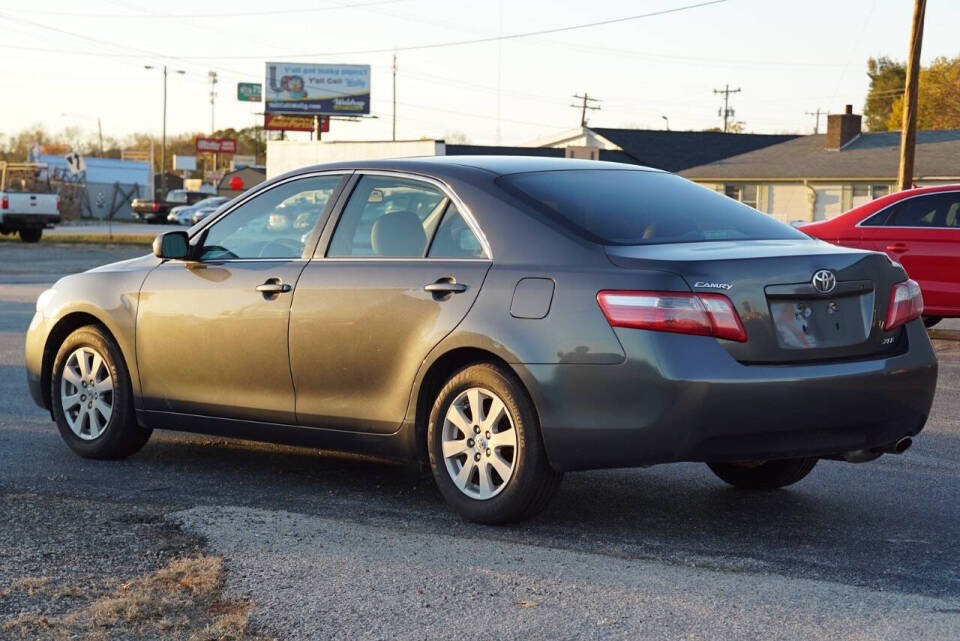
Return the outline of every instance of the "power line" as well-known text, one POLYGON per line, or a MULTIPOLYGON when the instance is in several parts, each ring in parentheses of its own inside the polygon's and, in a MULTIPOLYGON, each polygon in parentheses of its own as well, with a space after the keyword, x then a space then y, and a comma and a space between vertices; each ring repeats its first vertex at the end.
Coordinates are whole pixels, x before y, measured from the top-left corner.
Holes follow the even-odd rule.
MULTIPOLYGON (((397 47, 360 50, 301 53, 272 54, 268 57, 277 58, 291 58, 388 53, 399 51, 421 50, 486 43, 504 40, 510 40, 570 31, 632 21, 680 12, 728 2, 730 0, 709 0, 709 1, 642 14, 593 22, 528 32, 454 41, 397 47)), ((187 59, 262 59, 267 56, 259 55, 242 55, 238 56, 188 56, 187 59)))
POLYGON ((581 104, 573 104, 569 106, 582 110, 581 111, 580 127, 585 127, 587 124, 587 119, 586 114, 588 110, 594 111, 602 109, 599 105, 589 104, 603 102, 598 99, 589 97, 588 93, 585 91, 583 95, 575 94, 571 97, 582 101, 581 104))
MULTIPOLYGON (((284 15, 306 13, 316 13, 335 10, 344 10, 404 2, 409 0, 375 0, 370 2, 306 8, 232 12, 151 14, 153 17, 178 19, 201 18, 214 18, 218 19, 273 15, 284 15)), ((140 18, 141 14, 131 13, 99 13, 65 12, 37 10, 24 10, 17 8, 18 13, 38 15, 50 15, 66 17, 103 18, 131 19, 140 18)))

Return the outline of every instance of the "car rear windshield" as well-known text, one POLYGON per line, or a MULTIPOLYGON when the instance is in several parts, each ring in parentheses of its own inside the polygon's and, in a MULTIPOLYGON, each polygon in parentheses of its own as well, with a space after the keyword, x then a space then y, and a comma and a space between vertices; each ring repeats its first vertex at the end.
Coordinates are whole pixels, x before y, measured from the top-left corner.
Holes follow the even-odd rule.
POLYGON ((806 235, 729 197, 672 174, 651 171, 598 169, 594 170, 562 170, 513 174, 501 177, 496 181, 507 191, 582 236, 603 244, 630 245, 731 240, 804 239, 806 235))

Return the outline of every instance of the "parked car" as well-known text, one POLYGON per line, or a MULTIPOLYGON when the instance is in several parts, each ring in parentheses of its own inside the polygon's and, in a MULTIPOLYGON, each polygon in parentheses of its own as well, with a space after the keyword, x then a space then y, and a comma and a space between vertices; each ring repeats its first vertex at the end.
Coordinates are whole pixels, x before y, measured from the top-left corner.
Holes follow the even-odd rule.
POLYGON ((131 202, 131 207, 134 217, 149 223, 164 222, 171 209, 179 205, 191 205, 210 196, 210 193, 180 189, 175 189, 168 192, 164 200, 156 200, 137 198, 131 202))
POLYGON ((184 430, 352 451, 428 463, 442 495, 463 517, 488 524, 524 519, 544 508, 567 470, 703 461, 723 480, 741 488, 770 489, 797 483, 823 458, 860 462, 905 450, 925 425, 936 385, 937 361, 920 319, 923 304, 917 284, 882 254, 826 244, 711 190, 662 171, 581 160, 505 157, 442 157, 325 165, 299 170, 259 185, 189 231, 170 231, 156 238, 153 254, 65 277, 41 295, 26 340, 27 381, 34 400, 52 413, 63 439, 79 456, 116 459, 139 451, 154 429, 184 430))
POLYGON ((932 326, 943 318, 960 316, 960 185, 946 185, 901 191, 862 205, 830 220, 807 224, 801 227, 802 231, 814 237, 844 246, 884 252, 893 260, 903 265, 909 276, 918 282, 923 294, 926 326, 932 326))
POLYGON ((43 228, 52 227, 61 220, 59 209, 59 197, 50 184, 48 166, 43 163, 8 163, 0 160, 0 235, 18 233, 23 242, 33 243, 41 240, 43 228))
POLYGON ((231 199, 226 197, 213 196, 199 201, 191 205, 184 205, 173 208, 167 218, 167 221, 171 223, 189 226, 195 224, 194 219, 195 214, 202 209, 210 212, 214 211, 220 206, 231 199))
MULTIPOLYGON (((222 203, 214 205, 195 208, 190 218, 192 224, 196 224, 216 212, 222 203)), ((224 199, 225 201, 229 199, 224 199)))

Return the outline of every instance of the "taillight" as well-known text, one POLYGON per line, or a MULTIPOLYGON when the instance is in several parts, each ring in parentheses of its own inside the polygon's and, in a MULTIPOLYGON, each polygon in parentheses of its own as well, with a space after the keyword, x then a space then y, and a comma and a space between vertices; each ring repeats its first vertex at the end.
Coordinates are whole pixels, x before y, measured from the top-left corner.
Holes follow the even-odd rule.
POLYGON ((598 303, 611 326, 711 336, 742 342, 748 339, 733 304, 726 296, 719 294, 643 291, 618 291, 608 290, 599 292, 597 296, 598 303))
POLYGON ((4 195, 0 200, 0 209, 7 210, 9 207, 9 201, 8 196, 4 195))
POLYGON ((908 322, 918 318, 922 315, 924 306, 921 291, 918 283, 910 279, 892 286, 887 316, 884 326, 885 331, 890 331, 908 322))
POLYGON ((58 212, 59 214, 60 208, 60 198, 59 193, 56 197, 56 209, 58 212))
POLYGON ((158 203, 154 202, 153 204, 152 202, 152 211, 156 213, 157 212, 159 211, 160 207, 158 203))

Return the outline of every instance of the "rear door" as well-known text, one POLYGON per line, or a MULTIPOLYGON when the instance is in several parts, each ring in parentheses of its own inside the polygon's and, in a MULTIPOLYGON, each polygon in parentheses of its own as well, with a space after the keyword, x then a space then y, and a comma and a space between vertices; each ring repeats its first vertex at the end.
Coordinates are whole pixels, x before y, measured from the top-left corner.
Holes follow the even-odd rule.
POLYGON ((368 173, 357 177, 338 221, 330 222, 318 249, 318 255, 305 267, 297 286, 291 310, 290 335, 291 370, 296 391, 296 418, 302 425, 384 433, 397 430, 405 414, 416 372, 431 349, 461 321, 475 300, 491 263, 489 249, 471 216, 444 186, 434 180, 387 173, 368 173))
POLYGON ((902 264, 909 276, 920 283, 928 313, 954 313, 960 310, 960 190, 927 194, 907 198, 862 223, 861 227, 865 248, 883 251, 893 260, 902 264))
POLYGON ((293 386, 289 368, 288 325, 293 289, 316 243, 317 236, 345 176, 325 174, 285 181, 255 195, 206 228, 196 240, 202 244, 197 261, 168 260, 149 273, 142 287, 138 309, 136 342, 144 409, 291 424, 295 423, 293 386))

